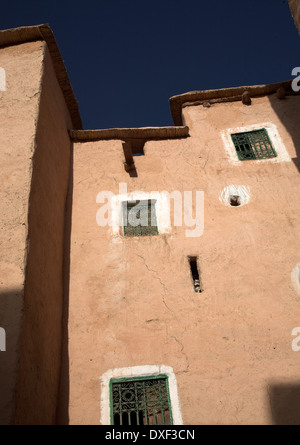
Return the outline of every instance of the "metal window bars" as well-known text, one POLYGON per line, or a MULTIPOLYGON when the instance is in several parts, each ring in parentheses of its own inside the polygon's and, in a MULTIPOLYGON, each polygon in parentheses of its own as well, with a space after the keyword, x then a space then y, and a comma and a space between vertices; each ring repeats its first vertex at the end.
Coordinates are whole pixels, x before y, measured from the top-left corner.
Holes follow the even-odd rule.
POLYGON ((123 202, 123 232, 125 236, 140 236, 157 235, 158 233, 156 214, 155 206, 156 200, 138 200, 130 203, 130 201, 123 202))
POLYGON ((263 159, 268 158, 272 158, 277 156, 276 152, 273 147, 268 135, 266 129, 253 130, 253 131, 231 134, 231 137, 236 149, 239 160, 263 159))
POLYGON ((118 379, 120 380, 112 379, 110 384, 111 388, 111 423, 115 425, 172 425, 172 417, 169 394, 167 376, 156 376, 153 378, 149 378, 118 379))

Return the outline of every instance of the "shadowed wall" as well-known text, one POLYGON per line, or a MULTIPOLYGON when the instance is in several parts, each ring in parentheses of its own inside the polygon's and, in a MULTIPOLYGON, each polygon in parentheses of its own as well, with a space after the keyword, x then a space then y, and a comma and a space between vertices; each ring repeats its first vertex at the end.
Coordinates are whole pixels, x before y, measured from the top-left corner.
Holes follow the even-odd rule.
POLYGON ((63 271, 65 208, 69 177, 71 145, 68 133, 71 123, 68 111, 53 68, 47 45, 43 42, 43 72, 41 81, 40 100, 32 164, 32 175, 29 202, 29 212, 28 253, 26 271, 20 362, 15 413, 15 422, 22 424, 55 424, 61 362, 62 323, 63 303, 63 271))

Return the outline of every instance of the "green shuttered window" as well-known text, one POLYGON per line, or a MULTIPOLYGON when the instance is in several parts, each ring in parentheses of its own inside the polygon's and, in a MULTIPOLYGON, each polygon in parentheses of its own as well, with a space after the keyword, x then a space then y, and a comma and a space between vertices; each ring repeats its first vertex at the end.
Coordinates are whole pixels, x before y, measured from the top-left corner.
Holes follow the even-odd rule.
POLYGON ((151 377, 138 377, 130 379, 111 379, 110 386, 111 425, 172 425, 172 417, 169 392, 168 383, 168 377, 164 375, 158 375, 151 377))
POLYGON ((257 130, 240 133, 236 133, 231 135, 239 160, 243 161, 248 160, 263 159, 276 157, 277 155, 274 149, 267 133, 266 129, 259 129, 257 130))
POLYGON ((123 202, 123 231, 125 236, 142 236, 157 235, 158 233, 156 214, 155 205, 156 200, 139 200, 131 202, 129 201, 123 202))

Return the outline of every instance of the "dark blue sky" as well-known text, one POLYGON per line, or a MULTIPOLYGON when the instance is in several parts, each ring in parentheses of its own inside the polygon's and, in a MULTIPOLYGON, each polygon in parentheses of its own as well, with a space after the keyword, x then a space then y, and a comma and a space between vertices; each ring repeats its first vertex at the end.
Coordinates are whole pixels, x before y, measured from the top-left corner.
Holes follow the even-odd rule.
POLYGON ((85 129, 121 127, 157 126, 172 125, 168 101, 169 97, 189 91, 277 82, 291 78, 292 67, 300 66, 300 39, 292 18, 287 0, 136 0, 93 0, 77 1, 63 0, 15 1, 1 2, 1 29, 46 23, 51 26, 62 54, 79 106, 85 129))

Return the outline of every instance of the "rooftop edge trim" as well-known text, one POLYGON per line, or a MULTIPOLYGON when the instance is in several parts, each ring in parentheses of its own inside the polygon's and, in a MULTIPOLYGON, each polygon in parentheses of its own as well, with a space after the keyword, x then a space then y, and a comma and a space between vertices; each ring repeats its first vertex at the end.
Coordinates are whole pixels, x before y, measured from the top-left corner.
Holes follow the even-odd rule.
POLYGON ((72 87, 59 49, 52 31, 48 24, 41 24, 41 25, 21 27, 0 31, 0 48, 30 42, 41 40, 46 42, 52 59, 57 79, 66 102, 71 118, 73 127, 77 129, 82 129, 82 122, 77 101, 72 87))
POLYGON ((189 128, 186 126, 176 126, 174 127, 150 127, 128 128, 118 128, 94 130, 70 130, 69 132, 71 139, 75 142, 81 142, 101 140, 113 140, 111 139, 130 140, 137 139, 154 140, 171 139, 184 138, 189 136, 189 128))
POLYGON ((248 86, 244 86, 221 89, 194 91, 174 96, 169 99, 169 103, 174 125, 181 126, 183 122, 182 119, 182 108, 184 103, 194 104, 192 102, 211 101, 228 102, 239 99, 242 100, 242 95, 245 91, 249 92, 251 97, 255 97, 268 95, 276 93, 277 89, 281 87, 285 88, 287 93, 294 94, 291 85, 292 80, 285 81, 271 84, 248 86))

